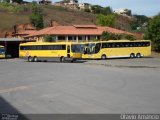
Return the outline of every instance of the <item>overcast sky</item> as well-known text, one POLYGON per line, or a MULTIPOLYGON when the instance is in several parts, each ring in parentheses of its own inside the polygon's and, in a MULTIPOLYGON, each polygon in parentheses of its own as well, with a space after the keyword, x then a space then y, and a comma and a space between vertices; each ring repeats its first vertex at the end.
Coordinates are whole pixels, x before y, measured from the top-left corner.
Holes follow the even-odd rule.
MULTIPOLYGON (((160 0, 79 0, 79 3, 84 3, 82 2, 93 4, 97 4, 105 7, 106 6, 111 6, 113 10, 123 8, 131 9, 133 14, 145 15, 149 16, 153 16, 159 13, 160 13, 160 0)), ((51 0, 54 2, 60 1, 62 0, 51 0)))

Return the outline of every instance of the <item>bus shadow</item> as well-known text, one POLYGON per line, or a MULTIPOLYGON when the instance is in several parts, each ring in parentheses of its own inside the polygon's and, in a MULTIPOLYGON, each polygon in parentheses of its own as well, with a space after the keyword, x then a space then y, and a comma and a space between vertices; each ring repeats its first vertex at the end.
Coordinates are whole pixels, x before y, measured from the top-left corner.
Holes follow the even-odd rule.
POLYGON ((127 60, 131 59, 129 60, 135 59, 139 60, 137 59, 143 59, 148 58, 146 59, 152 58, 156 58, 152 56, 148 56, 148 57, 135 58, 125 57, 113 58, 108 58, 105 60, 118 60, 118 59, 122 60, 125 59, 123 60, 129 59, 127 60))
POLYGON ((7 101, 2 97, 0 95, 0 120, 13 120, 11 119, 16 120, 30 120, 25 116, 19 111, 14 107, 7 101))
POLYGON ((77 63, 84 63, 88 61, 85 60, 80 60, 72 62, 68 61, 63 62, 57 61, 47 61, 43 62, 45 61, 41 61, 39 62, 46 63, 61 63, 59 64, 64 63, 72 63, 70 64, 77 63))
POLYGON ((25 62, 32 63, 60 63, 58 64, 67 63, 72 63, 70 64, 77 63, 84 63, 88 61, 86 60, 78 60, 73 62, 69 61, 62 62, 58 61, 44 61, 32 62, 25 61, 25 62))

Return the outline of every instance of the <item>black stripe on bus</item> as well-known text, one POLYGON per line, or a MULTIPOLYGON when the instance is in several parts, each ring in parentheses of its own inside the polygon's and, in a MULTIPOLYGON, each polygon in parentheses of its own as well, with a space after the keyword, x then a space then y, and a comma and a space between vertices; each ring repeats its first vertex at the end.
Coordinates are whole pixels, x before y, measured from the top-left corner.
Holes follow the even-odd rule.
POLYGON ((20 50, 66 50, 66 45, 27 45, 25 46, 20 46, 20 50))

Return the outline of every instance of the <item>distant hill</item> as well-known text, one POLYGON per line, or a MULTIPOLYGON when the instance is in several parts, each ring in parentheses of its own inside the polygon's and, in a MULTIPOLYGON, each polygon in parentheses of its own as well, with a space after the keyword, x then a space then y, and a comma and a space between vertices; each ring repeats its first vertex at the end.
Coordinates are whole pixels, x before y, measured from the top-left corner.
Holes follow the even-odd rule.
MULTIPOLYGON (((71 9, 63 7, 50 5, 39 5, 43 12, 44 23, 44 27, 50 26, 52 20, 53 21, 57 21, 58 23, 59 24, 64 25, 83 24, 96 24, 96 17, 98 13, 91 13, 78 10, 71 9)), ((32 5, 34 4, 25 4, 27 5, 21 4, 23 5, 12 3, 14 4, 4 3, 0 3, 0 18, 1 16, 0 23, 0 37, 3 37, 5 33, 9 34, 13 34, 11 33, 13 30, 13 26, 16 25, 26 24, 30 23, 30 16, 32 12, 32 5)), ((147 24, 148 20, 148 18, 142 15, 138 16, 131 16, 117 15, 116 17, 115 24, 115 28, 127 31, 130 31, 137 30, 137 28, 141 28, 138 30, 144 31, 144 27, 143 27, 144 23, 147 24), (141 30, 142 27, 143 29, 141 30)), ((110 14, 115 14, 113 13, 112 13, 110 14)))
MULTIPOLYGON (((95 15, 93 15, 93 14, 80 11, 72 10, 66 8, 58 7, 50 5, 40 5, 41 9, 43 10, 44 18, 44 25, 48 27, 52 19, 53 20, 58 21, 59 23, 63 25, 80 24, 94 24, 95 22, 95 15)), ((26 5, 8 4, 0 3, 0 18, 1 16, 0 23, 0 31, 10 31, 12 30, 14 25, 21 24, 30 23, 29 16, 30 18, 31 10, 31 4, 26 5)))

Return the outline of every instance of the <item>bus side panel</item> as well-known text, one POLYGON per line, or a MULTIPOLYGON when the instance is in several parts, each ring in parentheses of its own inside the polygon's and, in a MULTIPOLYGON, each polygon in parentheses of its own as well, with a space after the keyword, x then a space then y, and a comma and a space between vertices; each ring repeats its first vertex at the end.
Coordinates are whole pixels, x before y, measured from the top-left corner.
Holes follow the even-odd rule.
POLYGON ((33 56, 42 57, 61 57, 62 56, 67 57, 67 53, 66 50, 21 50, 20 53, 20 57, 25 57, 30 56, 35 57, 33 56))
POLYGON ((5 58, 5 55, 0 55, 0 58, 5 58))
MULTIPOLYGON (((101 57, 103 54, 107 56, 106 57, 110 58, 119 57, 130 57, 130 54, 133 53, 136 55, 138 53, 139 53, 143 56, 151 56, 151 46, 147 47, 134 47, 128 48, 130 47, 124 48, 104 48, 99 51, 99 53, 90 55, 87 54, 85 57, 88 58, 86 57, 93 59, 101 59, 101 57)), ((84 59, 84 54, 83 57, 84 59)))

